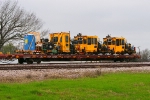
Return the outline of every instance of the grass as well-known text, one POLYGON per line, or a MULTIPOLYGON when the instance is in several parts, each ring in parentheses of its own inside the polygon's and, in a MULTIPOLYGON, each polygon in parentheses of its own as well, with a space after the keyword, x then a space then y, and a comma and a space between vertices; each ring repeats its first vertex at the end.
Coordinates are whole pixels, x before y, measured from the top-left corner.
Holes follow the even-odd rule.
POLYGON ((37 82, 37 81, 25 83, 1 83, 0 86, 0 100, 111 100, 149 100, 150 96, 150 73, 133 73, 126 72, 122 73, 112 73, 102 74, 101 76, 95 77, 87 77, 75 79, 53 79, 42 81, 37 82))

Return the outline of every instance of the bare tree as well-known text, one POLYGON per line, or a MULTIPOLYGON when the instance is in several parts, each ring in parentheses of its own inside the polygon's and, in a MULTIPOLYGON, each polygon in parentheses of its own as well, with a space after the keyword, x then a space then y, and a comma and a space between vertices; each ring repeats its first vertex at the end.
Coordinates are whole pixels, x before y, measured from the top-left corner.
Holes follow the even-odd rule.
POLYGON ((144 61, 149 61, 150 55, 150 50, 148 49, 146 49, 142 51, 141 54, 141 60, 144 61))
POLYGON ((43 25, 42 21, 38 18, 36 16, 34 13, 31 13, 27 12, 23 9, 19 7, 17 1, 15 1, 5 0, 5 1, 0 3, 0 50, 6 42, 11 40, 15 40, 23 38, 23 36, 27 33, 32 31, 36 31, 40 29, 43 25))

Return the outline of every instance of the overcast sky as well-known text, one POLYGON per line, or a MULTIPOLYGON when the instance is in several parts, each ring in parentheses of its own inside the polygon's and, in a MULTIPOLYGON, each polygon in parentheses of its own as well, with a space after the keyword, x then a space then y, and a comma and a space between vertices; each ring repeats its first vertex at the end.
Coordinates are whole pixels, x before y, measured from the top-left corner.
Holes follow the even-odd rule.
POLYGON ((48 29, 46 28, 50 29, 50 32, 59 32, 63 31, 66 32, 70 31, 71 35, 71 37, 75 36, 77 33, 81 33, 87 35, 96 35, 100 38, 101 42, 102 40, 106 35, 111 34, 111 36, 118 36, 118 37, 122 36, 126 38, 128 42, 132 44, 137 47, 140 46, 141 50, 146 49, 146 48, 150 49, 150 0, 18 0, 19 5, 25 9, 25 10, 33 12, 44 22, 44 27, 42 28, 48 29))

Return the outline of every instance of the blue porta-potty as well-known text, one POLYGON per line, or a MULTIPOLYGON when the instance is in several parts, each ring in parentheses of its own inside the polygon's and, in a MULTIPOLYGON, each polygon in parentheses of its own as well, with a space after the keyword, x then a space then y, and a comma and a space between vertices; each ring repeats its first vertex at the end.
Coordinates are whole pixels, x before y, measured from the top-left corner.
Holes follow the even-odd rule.
POLYGON ((28 34, 24 36, 24 50, 35 50, 35 36, 31 34, 28 34))

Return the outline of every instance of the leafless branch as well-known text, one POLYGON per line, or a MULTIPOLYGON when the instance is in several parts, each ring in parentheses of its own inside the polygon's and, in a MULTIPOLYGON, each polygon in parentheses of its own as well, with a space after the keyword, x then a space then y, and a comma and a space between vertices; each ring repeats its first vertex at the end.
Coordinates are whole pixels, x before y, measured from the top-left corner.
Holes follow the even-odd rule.
POLYGON ((48 30, 42 30, 40 36, 41 34, 41 38, 47 37, 49 35, 50 31, 51 30, 46 29, 48 30))
MULTIPOLYGON (((31 13, 27 12, 23 9, 18 6, 18 2, 14 1, 7 0, 3 2, 0 2, 0 49, 7 41, 17 39, 22 39, 24 35, 24 34, 28 33, 32 31, 38 31, 43 25, 42 21, 39 18, 38 19, 34 13, 31 13)), ((46 30, 45 32, 47 32, 46 30)))

